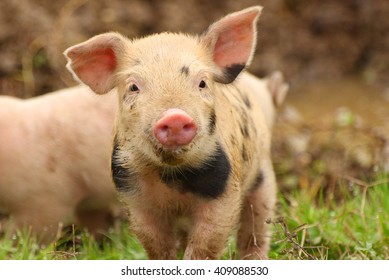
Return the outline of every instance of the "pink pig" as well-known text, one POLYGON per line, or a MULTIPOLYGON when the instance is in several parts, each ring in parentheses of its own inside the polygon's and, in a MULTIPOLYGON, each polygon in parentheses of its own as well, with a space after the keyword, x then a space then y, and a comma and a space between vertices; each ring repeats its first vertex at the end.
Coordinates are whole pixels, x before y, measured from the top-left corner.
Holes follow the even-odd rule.
POLYGON ((270 239, 270 231, 266 220, 272 217, 276 199, 276 183, 270 156, 271 128, 275 111, 269 108, 282 102, 287 90, 279 74, 265 82, 243 71, 251 60, 256 46, 256 23, 262 7, 256 6, 228 15, 211 25, 203 34, 196 36, 182 34, 162 33, 134 40, 130 40, 116 33, 108 33, 96 36, 87 41, 67 49, 68 68, 76 78, 87 85, 97 94, 104 94, 117 86, 119 97, 119 109, 116 119, 111 166, 113 178, 122 200, 128 208, 131 227, 143 245, 150 259, 176 259, 179 249, 184 249, 184 259, 216 259, 220 257, 230 235, 237 228, 237 242, 241 259, 267 259, 270 239))
POLYGON ((114 117, 117 109, 117 99, 115 94, 99 97, 91 94, 90 90, 83 85, 24 100, 7 96, 0 96, 0 213, 10 215, 10 227, 14 228, 30 227, 43 243, 51 241, 58 235, 59 225, 65 226, 74 223, 85 226, 92 232, 106 230, 118 210, 116 199, 115 188, 110 177, 109 162, 114 117))

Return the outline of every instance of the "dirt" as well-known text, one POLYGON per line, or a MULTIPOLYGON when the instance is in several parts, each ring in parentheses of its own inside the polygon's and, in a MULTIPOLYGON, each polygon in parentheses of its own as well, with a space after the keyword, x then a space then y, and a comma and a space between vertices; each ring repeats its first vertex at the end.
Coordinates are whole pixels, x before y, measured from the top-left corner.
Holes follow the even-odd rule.
POLYGON ((373 178, 376 171, 387 168, 389 152, 385 123, 388 118, 388 93, 384 91, 389 87, 389 19, 389 1, 383 0, 313 0, 309 1, 297 0, 219 0, 215 1, 197 0, 180 1, 176 0, 106 0, 7 0, 0 2, 0 94, 13 95, 26 98, 76 84, 65 68, 65 60, 62 54, 67 47, 100 33, 108 31, 117 31, 129 37, 137 37, 161 31, 200 33, 213 21, 230 12, 239 10, 252 5, 262 4, 264 9, 258 25, 258 46, 255 58, 249 70, 260 77, 276 70, 281 70, 291 85, 291 92, 281 113, 275 129, 274 146, 275 165, 280 178, 280 187, 285 188, 308 185, 332 187, 339 185, 339 178, 354 176, 366 179, 373 178))
POLYGON ((256 74, 262 76, 276 69, 283 71, 293 86, 315 81, 340 79, 346 76, 357 75, 369 83, 388 85, 389 63, 389 21, 387 17, 389 10, 389 2, 385 0, 329 0, 325 1, 315 0, 308 1, 298 0, 226 0, 221 1, 191 0, 186 1, 170 0, 112 0, 108 1, 98 0, 8 0, 0 2, 0 93, 21 96, 32 96, 69 85, 73 83, 64 67, 65 62, 62 53, 66 48, 99 33, 114 30, 131 37, 135 37, 163 31, 200 33, 213 21, 225 14, 253 5, 261 4, 264 8, 259 24, 258 50, 250 70, 256 74))
POLYGON ((322 188, 329 190, 326 199, 330 200, 337 196, 342 197, 341 190, 353 191, 377 180, 382 172, 389 172, 389 125, 387 121, 389 117, 389 102, 388 89, 370 85, 354 79, 348 79, 335 82, 317 82, 299 87, 292 91, 279 113, 274 132, 273 151, 278 180, 282 190, 289 190, 298 187, 309 190, 312 196, 318 196, 322 188))

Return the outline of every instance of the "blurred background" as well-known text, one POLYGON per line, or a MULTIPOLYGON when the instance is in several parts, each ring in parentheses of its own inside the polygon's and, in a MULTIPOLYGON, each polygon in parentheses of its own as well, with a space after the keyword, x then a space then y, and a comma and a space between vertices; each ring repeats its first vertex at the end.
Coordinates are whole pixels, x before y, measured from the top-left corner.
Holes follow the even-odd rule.
POLYGON ((249 70, 261 78, 275 70, 281 70, 292 88, 280 113, 275 130, 273 147, 276 167, 281 187, 286 189, 294 187, 311 188, 313 193, 320 187, 334 188, 343 180, 349 181, 356 177, 368 180, 381 170, 388 169, 389 153, 388 135, 389 99, 389 1, 385 0, 238 0, 190 0, 184 1, 168 0, 1 0, 0 6, 0 93, 25 98, 34 96, 76 84, 65 68, 65 60, 62 54, 67 47, 85 40, 94 35, 108 31, 117 31, 129 37, 137 37, 161 31, 200 33, 211 23, 225 14, 254 5, 265 6, 258 25, 259 36, 256 55, 249 70))

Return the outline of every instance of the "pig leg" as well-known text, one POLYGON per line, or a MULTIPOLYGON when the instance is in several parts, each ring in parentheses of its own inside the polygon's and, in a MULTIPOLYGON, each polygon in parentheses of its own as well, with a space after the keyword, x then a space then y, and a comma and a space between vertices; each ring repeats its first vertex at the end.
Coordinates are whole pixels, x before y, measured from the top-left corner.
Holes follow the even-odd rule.
POLYGON ((266 221, 272 217, 273 210, 276 200, 276 186, 274 174, 272 166, 268 161, 259 174, 245 199, 241 215, 241 223, 237 239, 239 253, 241 259, 266 259, 268 254, 270 239, 270 234, 269 225, 266 221))
POLYGON ((94 237, 98 241, 102 241, 105 233, 109 227, 115 225, 115 216, 112 209, 108 207, 104 208, 102 207, 98 209, 84 209, 76 208, 76 212, 78 224, 86 228, 94 237))
POLYGON ((23 211, 15 211, 12 216, 11 223, 11 232, 13 232, 17 229, 28 228, 26 229, 31 229, 34 234, 37 238, 38 242, 42 244, 47 244, 55 240, 59 235, 62 228, 62 225, 67 222, 63 220, 70 217, 67 216, 72 212, 71 210, 71 206, 66 206, 56 205, 55 207, 49 208, 48 205, 32 205, 32 207, 23 209, 23 211), (61 221, 65 222, 63 223, 59 221, 61 221))
POLYGON ((167 217, 161 214, 151 213, 144 209, 133 209, 130 212, 130 223, 133 231, 142 244, 146 251, 149 259, 164 260, 177 259, 177 250, 175 242, 175 236, 172 225, 169 221, 167 217))
POLYGON ((201 260, 199 259, 218 259, 222 253, 229 236, 231 233, 239 217, 239 212, 240 204, 235 195, 226 195, 225 198, 203 203, 203 205, 199 205, 199 209, 196 214, 194 227, 192 232, 190 233, 188 242, 183 259, 201 260))

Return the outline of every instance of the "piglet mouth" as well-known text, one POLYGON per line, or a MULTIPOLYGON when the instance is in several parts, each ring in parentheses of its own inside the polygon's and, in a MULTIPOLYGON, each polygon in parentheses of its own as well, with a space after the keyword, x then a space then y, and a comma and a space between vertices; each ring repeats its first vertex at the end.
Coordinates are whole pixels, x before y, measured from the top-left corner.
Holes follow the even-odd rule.
POLYGON ((181 165, 185 160, 186 155, 191 149, 193 143, 186 145, 171 145, 167 146, 163 145, 148 131, 144 131, 145 139, 146 140, 143 145, 150 147, 145 149, 149 151, 147 154, 152 162, 157 165, 161 165, 167 167, 173 167, 181 165))
POLYGON ((166 164, 170 166, 176 166, 182 164, 184 161, 185 154, 188 152, 189 148, 180 146, 178 147, 162 147, 160 146, 153 150, 158 159, 164 164, 166 164))

